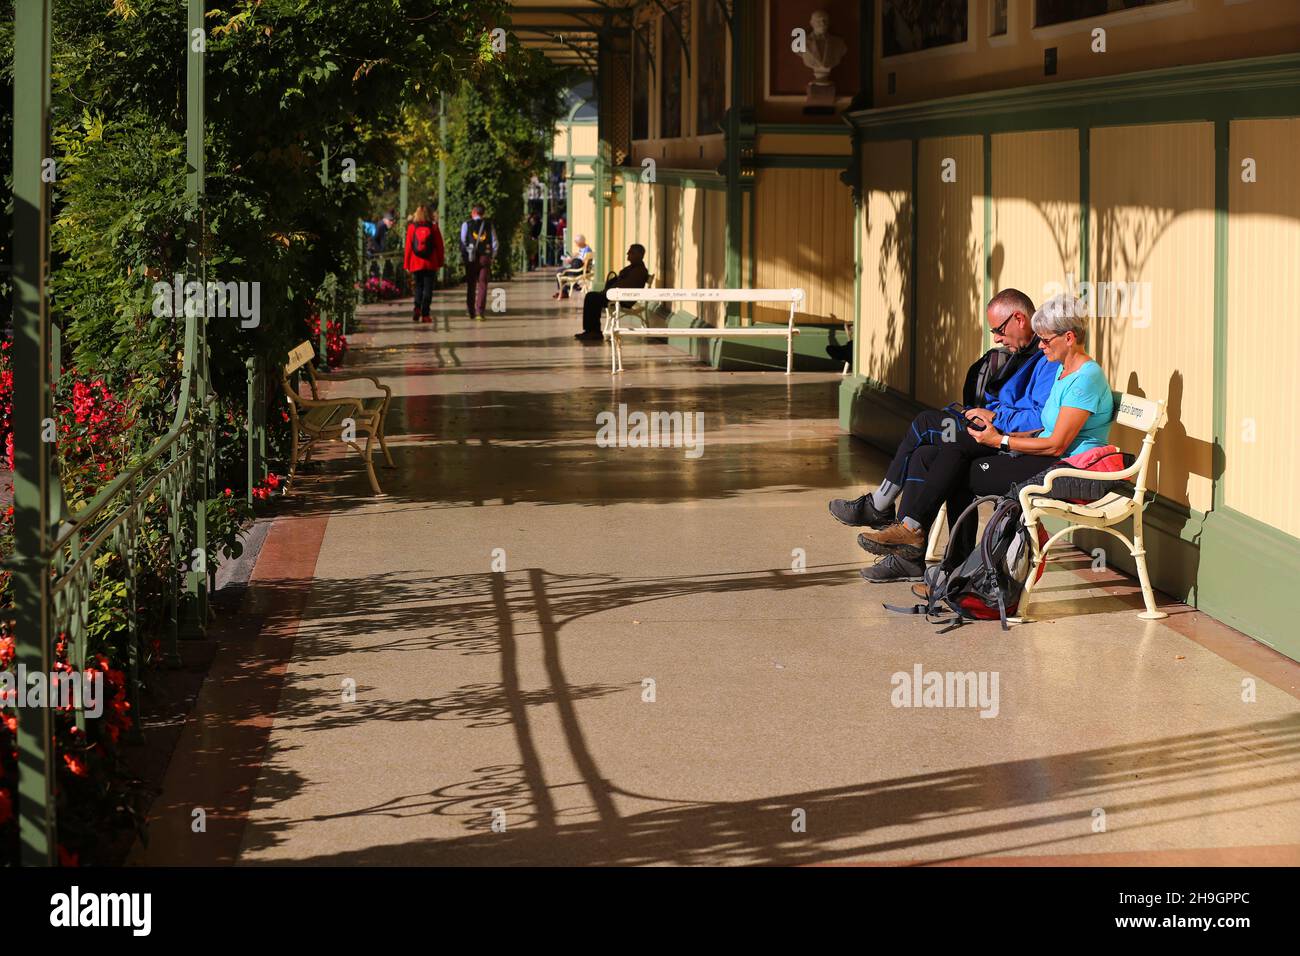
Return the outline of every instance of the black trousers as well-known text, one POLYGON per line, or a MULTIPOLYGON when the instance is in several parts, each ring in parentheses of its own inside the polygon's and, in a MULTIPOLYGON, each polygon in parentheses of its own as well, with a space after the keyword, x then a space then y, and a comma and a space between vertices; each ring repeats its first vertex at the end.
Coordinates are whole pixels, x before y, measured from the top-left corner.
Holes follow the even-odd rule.
POLYGON ((965 426, 948 412, 927 410, 914 419, 907 435, 900 445, 886 474, 886 479, 902 487, 898 505, 898 519, 911 518, 927 529, 952 491, 966 481, 971 462, 997 455, 998 449, 982 445, 969 436, 965 426))
POLYGON ((430 317, 430 309, 436 274, 436 270, 430 269, 421 269, 413 272, 414 308, 422 318, 430 317))
POLYGON ((608 302, 605 292, 589 292, 585 297, 583 303, 583 332, 589 334, 599 334, 601 330, 601 315, 608 302))
MULTIPOLYGON (((1059 459, 1051 456, 998 454, 975 461, 970 464, 965 480, 954 487, 946 500, 948 525, 950 530, 953 524, 976 497, 991 495, 1005 495, 1013 485, 1033 477, 1045 469, 1061 463, 1059 459)), ((976 522, 971 521, 961 530, 960 536, 949 546, 967 554, 975 545, 976 522)))

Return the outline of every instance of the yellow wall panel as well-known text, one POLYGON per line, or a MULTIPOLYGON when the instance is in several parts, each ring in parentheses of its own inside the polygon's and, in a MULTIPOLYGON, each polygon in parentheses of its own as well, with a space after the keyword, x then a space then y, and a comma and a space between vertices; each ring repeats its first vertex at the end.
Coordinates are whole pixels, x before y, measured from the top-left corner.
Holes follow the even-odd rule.
POLYGON ((991 290, 995 293, 1009 287, 1021 290, 1039 306, 1047 297, 1048 283, 1064 286, 1072 276, 1079 279, 1081 227, 1078 132, 1072 129, 993 135, 992 140, 992 223, 990 253, 991 290))
MULTIPOLYGON (((804 288, 806 297, 799 319, 802 323, 840 324, 845 318, 851 319, 854 265, 852 236, 853 210, 850 191, 841 182, 835 169, 759 169, 755 185, 755 239, 757 259, 757 288, 804 288)), ((755 308, 756 319, 785 322, 786 310, 755 308)))
POLYGON ((917 337, 917 399, 937 408, 960 397, 967 369, 981 353, 984 320, 983 287, 984 260, 983 143, 981 136, 963 136, 920 140, 917 173, 917 241, 918 245, 916 305, 918 318, 917 337), (955 160, 955 181, 943 180, 947 160, 955 160))
POLYGON ((862 262, 861 297, 861 319, 856 342, 859 374, 905 392, 909 386, 909 317, 911 305, 909 288, 912 248, 911 141, 868 143, 863 155, 864 211, 861 240, 862 262))
MULTIPOLYGON (((1210 123, 1098 128, 1091 132, 1091 281, 1121 284, 1125 291, 1097 297, 1088 350, 1103 366, 1114 388, 1169 401, 1170 421, 1157 442, 1154 458, 1161 495, 1205 512, 1211 504, 1213 379, 1214 211, 1214 128, 1210 123), (1138 295, 1126 308, 1124 297, 1138 295)), ((1134 438, 1117 430, 1114 436, 1135 447, 1134 438)))
POLYGON ((1300 155, 1300 119, 1233 122, 1230 129, 1228 254, 1227 381, 1224 444, 1224 504, 1290 534, 1300 537, 1300 502, 1295 493, 1296 474, 1300 472, 1300 449, 1293 420, 1300 403, 1300 378, 1295 365, 1300 356, 1300 322, 1296 321, 1295 303, 1300 300, 1300 183, 1295 175, 1296 157, 1300 155), (1242 162, 1254 159, 1256 182, 1242 182, 1242 162))

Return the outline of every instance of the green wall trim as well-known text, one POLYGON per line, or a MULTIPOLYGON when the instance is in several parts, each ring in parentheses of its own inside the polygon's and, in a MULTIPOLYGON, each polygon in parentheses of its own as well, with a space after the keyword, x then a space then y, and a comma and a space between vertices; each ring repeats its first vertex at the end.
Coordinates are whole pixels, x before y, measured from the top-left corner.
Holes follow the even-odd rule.
MULTIPOLYGON (((655 182, 646 185, 674 186, 724 191, 726 187, 725 176, 708 170, 672 169, 655 166, 655 182)), ((635 178, 640 183, 643 170, 641 166, 621 166, 616 170, 627 179, 635 178)))
POLYGON ((1248 118, 1290 117, 1300 115, 1300 54, 1283 55, 1185 66, 955 96, 902 106, 857 111, 844 115, 868 140, 879 140, 1062 128, 1081 124, 1095 127, 1148 123, 1248 118))
POLYGON ((852 154, 832 155, 794 154, 762 154, 754 157, 753 163, 756 168, 828 169, 843 170, 852 165, 852 154))
POLYGON ((1296 628, 1295 613, 1287 598, 1294 594, 1300 575, 1300 541, 1230 508, 1220 507, 1207 515, 1201 541, 1198 598, 1198 607, 1217 619, 1246 633, 1295 660, 1300 660, 1300 629, 1296 628))
MULTIPOLYGON (((986 132, 983 136, 983 255, 984 262, 983 279, 983 297, 982 302, 986 307, 993 294, 991 287, 992 281, 992 230, 993 208, 992 183, 993 176, 992 135, 986 132)), ((986 321, 981 321, 982 339, 982 348, 985 352, 992 347, 992 331, 986 321)))
POLYGON ((851 136, 851 128, 847 125, 835 124, 766 123, 760 122, 755 125, 759 135, 804 135, 827 136, 851 136))
MULTIPOLYGON (((1230 154, 1230 121, 1223 119, 1215 122, 1215 178, 1213 330, 1214 351, 1213 355, 1212 434, 1216 463, 1222 458, 1226 435, 1228 320, 1228 245, 1230 154)), ((1215 467, 1212 485, 1212 506, 1217 509, 1223 502, 1223 480, 1221 468, 1215 467)))

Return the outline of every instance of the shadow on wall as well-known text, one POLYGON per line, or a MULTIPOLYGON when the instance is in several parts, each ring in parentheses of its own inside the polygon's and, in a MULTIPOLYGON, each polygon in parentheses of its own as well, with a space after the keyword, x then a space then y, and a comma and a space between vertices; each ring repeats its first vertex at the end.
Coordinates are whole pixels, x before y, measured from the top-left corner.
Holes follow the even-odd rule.
POLYGON ((883 227, 880 243, 876 282, 882 300, 891 303, 887 316, 883 342, 878 347, 874 340, 864 343, 859 350, 860 371, 869 378, 883 383, 905 381, 908 368, 907 348, 909 339, 907 326, 909 310, 915 301, 915 291, 912 285, 912 221, 914 209, 911 193, 890 192, 889 196, 891 205, 891 215, 883 227), (900 301, 894 303, 888 291, 894 277, 902 281, 900 301))

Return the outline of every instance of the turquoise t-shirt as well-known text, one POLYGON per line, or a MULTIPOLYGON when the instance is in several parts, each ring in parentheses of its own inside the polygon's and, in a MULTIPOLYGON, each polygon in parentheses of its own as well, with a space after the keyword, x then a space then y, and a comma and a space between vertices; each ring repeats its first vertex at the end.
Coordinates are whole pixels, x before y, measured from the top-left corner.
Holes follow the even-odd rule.
POLYGON ((1038 437, 1050 438, 1062 407, 1077 408, 1090 412, 1084 425, 1063 457, 1069 457, 1081 451, 1107 444, 1109 431, 1114 418, 1114 400, 1110 386, 1098 362, 1089 360, 1073 373, 1056 379, 1042 409, 1041 416, 1043 431, 1038 437))

